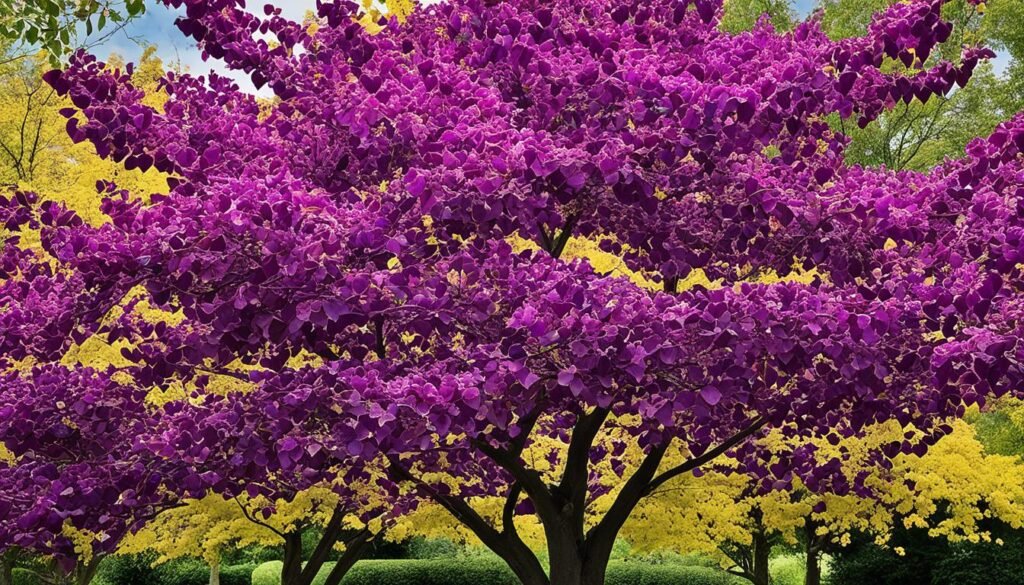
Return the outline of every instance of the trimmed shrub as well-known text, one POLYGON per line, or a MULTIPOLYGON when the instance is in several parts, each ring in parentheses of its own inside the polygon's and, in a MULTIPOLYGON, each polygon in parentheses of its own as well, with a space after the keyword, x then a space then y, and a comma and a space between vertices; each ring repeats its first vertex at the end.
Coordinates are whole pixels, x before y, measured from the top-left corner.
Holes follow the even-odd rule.
MULTIPOLYGON (((209 568, 205 563, 190 559, 180 559, 159 566, 153 569, 154 585, 207 585, 209 581, 209 568)), ((117 585, 128 585, 126 584, 113 584, 117 585)))
POLYGON ((409 559, 453 559, 457 557, 460 551, 460 547, 450 540, 442 538, 435 539, 431 538, 415 537, 406 544, 409 559))
MULTIPOLYGON (((107 585, 208 585, 210 576, 209 567, 204 562, 194 559, 179 559, 152 568, 153 557, 146 555, 112 556, 105 560, 95 583, 101 582, 107 585)), ((253 563, 235 566, 225 566, 221 568, 220 580, 222 585, 251 585, 252 571, 257 567, 253 563)))
POLYGON ((152 564, 158 557, 154 554, 142 554, 140 555, 114 555, 103 560, 100 567, 99 574, 110 585, 158 584, 157 569, 153 568, 152 564))
MULTIPOLYGON (((518 585, 518 581, 507 567, 500 562, 445 560, 385 560, 381 561, 362 561, 356 564, 343 581, 343 585, 518 585)), ((617 562, 610 565, 605 585, 744 585, 744 581, 717 569, 682 565, 654 565, 638 562, 617 562)), ((281 562, 277 561, 260 565, 252 574, 252 585, 280 585, 281 562)), ((321 585, 330 571, 331 565, 325 565, 313 585, 321 585)))
POLYGON ((252 575, 257 566, 254 564, 241 565, 221 567, 220 580, 221 585, 251 585, 252 581, 252 575))
POLYGON ((251 576, 252 585, 278 585, 280 582, 280 576, 283 565, 282 561, 269 561, 258 566, 253 572, 251 576))
POLYGON ((661 565, 653 565, 636 562, 619 562, 610 564, 605 581, 606 585, 749 585, 748 582, 718 569, 709 567, 665 564, 661 565))

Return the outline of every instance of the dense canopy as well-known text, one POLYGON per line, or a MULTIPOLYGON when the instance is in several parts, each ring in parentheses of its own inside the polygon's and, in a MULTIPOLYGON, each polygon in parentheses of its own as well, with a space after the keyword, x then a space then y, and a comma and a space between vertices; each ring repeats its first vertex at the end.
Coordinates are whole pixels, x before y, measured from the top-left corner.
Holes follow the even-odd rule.
MULTIPOLYGON (((82 52, 45 79, 70 100, 68 133, 128 168, 155 168, 169 175, 170 193, 137 199, 110 182, 99 185, 108 222, 91 226, 60 204, 23 192, 4 198, 1 214, 10 232, 40 230, 41 249, 14 234, 3 244, 0 341, 6 367, 0 411, 28 408, 29 397, 48 390, 67 406, 94 394, 127 410, 128 443, 117 455, 161 461, 160 494, 199 497, 206 491, 276 497, 317 485, 369 481, 391 496, 395 514, 409 503, 407 488, 446 507, 505 559, 524 583, 600 583, 615 536, 635 506, 657 486, 730 450, 764 490, 791 485, 871 495, 862 475, 848 477, 839 459, 821 465, 808 442, 790 452, 767 453, 745 439, 773 428, 788 436, 841 438, 890 419, 922 430, 873 454, 880 465, 901 452, 920 452, 951 429, 942 423, 968 405, 1021 388, 1024 233, 1024 115, 969 146, 967 156, 924 173, 844 165, 846 138, 827 123, 829 114, 866 124, 899 102, 924 101, 965 84, 988 49, 968 46, 958 64, 922 65, 951 31, 938 0, 900 2, 876 17, 866 36, 833 42, 813 19, 781 34, 764 21, 748 33, 720 31, 721 3, 710 1, 455 0, 372 22, 348 2, 319 3, 315 23, 290 23, 271 7, 256 16, 236 0, 166 0, 187 12, 177 25, 209 54, 273 90, 277 100, 262 104, 224 78, 167 74, 163 109, 149 106, 129 75, 82 52), (72 346, 96 334, 123 345, 128 365, 101 372, 57 364, 72 346), (654 290, 561 256, 572 238, 586 238, 659 286, 654 290), (588 503, 605 489, 592 480, 591 464, 609 460, 624 479, 614 503, 601 518, 584 520, 588 503), (550 578, 515 532, 514 513, 536 513, 545 529, 551 561, 550 578), (567 447, 549 453, 563 473, 548 483, 522 454, 541 437, 561 439, 567 447), (503 525, 490 525, 466 503, 469 496, 508 497, 503 525), (158 409, 141 406, 146 390, 187 387, 187 395, 158 409), (620 458, 630 444, 647 454, 635 465, 620 458), (594 443, 603 428, 615 431, 611 449, 594 443)), ((138 480, 118 456, 113 471, 52 510, 85 531, 105 531, 108 520, 88 512, 92 490, 138 480)), ((26 434, 14 420, 20 454, 66 469, 55 434, 26 434)))

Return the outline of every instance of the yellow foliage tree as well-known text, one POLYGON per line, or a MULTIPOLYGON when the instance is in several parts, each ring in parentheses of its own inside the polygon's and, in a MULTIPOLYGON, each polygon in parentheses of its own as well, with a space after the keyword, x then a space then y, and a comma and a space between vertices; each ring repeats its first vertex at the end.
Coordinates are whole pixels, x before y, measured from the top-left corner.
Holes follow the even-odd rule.
POLYGON ((227 551, 252 545, 265 546, 284 546, 287 553, 301 555, 303 534, 311 530, 322 531, 323 537, 306 566, 319 562, 311 571, 314 576, 332 550, 345 551, 347 547, 338 536, 342 533, 355 534, 358 538, 347 540, 347 546, 365 546, 379 527, 368 526, 359 521, 357 514, 339 513, 338 497, 327 487, 305 490, 289 501, 269 502, 262 498, 251 499, 244 497, 228 499, 214 493, 202 499, 185 501, 181 506, 158 516, 137 533, 128 537, 119 548, 118 554, 134 554, 150 551, 157 553, 156 565, 186 557, 201 559, 210 566, 210 585, 218 585, 222 557, 227 551), (274 510, 266 519, 262 515, 262 510, 274 510))
POLYGON ((1014 528, 1024 527, 1024 465, 1017 457, 988 453, 968 423, 955 421, 952 432, 938 441, 925 455, 897 455, 890 470, 874 465, 867 455, 874 448, 903 438, 906 431, 894 422, 878 425, 864 438, 843 441, 834 446, 822 440, 819 453, 822 461, 841 456, 848 473, 862 473, 875 497, 862 497, 855 494, 813 493, 796 483, 791 489, 760 494, 741 475, 712 472, 700 477, 688 475, 652 494, 622 534, 642 550, 673 549, 683 552, 699 551, 718 556, 725 568, 760 585, 768 585, 768 556, 773 543, 803 544, 807 557, 808 585, 820 583, 820 554, 828 548, 848 545, 853 533, 871 534, 882 545, 886 544, 895 525, 926 529, 931 537, 974 542, 993 540, 983 521, 995 518, 1014 528))

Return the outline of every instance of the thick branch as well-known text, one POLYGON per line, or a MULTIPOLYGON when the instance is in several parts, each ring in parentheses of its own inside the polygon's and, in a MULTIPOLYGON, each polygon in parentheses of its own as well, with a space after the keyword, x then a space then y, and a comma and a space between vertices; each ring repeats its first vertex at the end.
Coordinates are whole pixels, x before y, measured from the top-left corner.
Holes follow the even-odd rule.
POLYGON ((431 486, 414 475, 395 456, 389 456, 390 470, 397 479, 413 483, 427 496, 445 509, 477 535, 485 545, 491 547, 501 541, 501 534, 493 527, 467 503, 459 497, 442 494, 431 486))
POLYGON ((594 442, 609 414, 608 409, 598 408, 590 413, 582 416, 574 427, 566 459, 565 468, 559 484, 553 492, 563 505, 567 503, 571 508, 574 527, 581 532, 576 536, 580 540, 584 539, 582 533, 586 500, 588 492, 590 455, 594 442))
POLYGON ((340 535, 344 518, 349 510, 339 504, 334 510, 330 519, 324 528, 322 536, 302 571, 300 578, 300 583, 311 583, 323 565, 328 559, 340 535))
POLYGON ((555 258, 559 258, 562 254, 575 228, 578 219, 578 215, 571 215, 566 220, 565 224, 553 242, 549 252, 555 258))
POLYGON ((518 534, 514 522, 515 509, 522 491, 522 486, 517 482, 510 487, 503 509, 502 518, 502 529, 504 534, 509 535, 518 534))
POLYGON ((549 521, 554 519, 557 515, 557 511, 551 491, 545 483, 539 473, 525 466, 518 455, 514 455, 509 451, 492 446, 484 440, 477 440, 471 442, 475 447, 512 475, 530 497, 536 507, 538 515, 544 520, 549 521))
POLYGON ((365 551, 371 543, 374 535, 367 529, 364 529, 354 537, 346 542, 346 549, 342 556, 336 563, 324 582, 324 585, 339 585, 344 577, 352 567, 363 555, 365 551))
POLYGON ((648 494, 648 487, 663 459, 668 447, 668 443, 652 447, 635 473, 628 479, 613 503, 600 522, 587 533, 586 544, 589 555, 598 558, 606 558, 611 552, 616 537, 624 524, 642 498, 648 494))
POLYGON ((397 480, 412 482, 425 494, 445 509, 470 530, 489 548, 506 561, 522 582, 528 584, 548 585, 549 581, 543 568, 532 551, 525 545, 515 532, 503 533, 494 528, 465 501, 456 496, 450 496, 442 494, 425 482, 416 477, 394 456, 389 456, 390 470, 397 480))
POLYGON ((758 417, 748 426, 727 440, 697 457, 692 458, 681 464, 660 474, 651 481, 646 491, 645 495, 650 493, 668 481, 678 476, 689 472, 710 462, 741 443, 749 437, 761 430, 768 421, 762 417, 758 417))

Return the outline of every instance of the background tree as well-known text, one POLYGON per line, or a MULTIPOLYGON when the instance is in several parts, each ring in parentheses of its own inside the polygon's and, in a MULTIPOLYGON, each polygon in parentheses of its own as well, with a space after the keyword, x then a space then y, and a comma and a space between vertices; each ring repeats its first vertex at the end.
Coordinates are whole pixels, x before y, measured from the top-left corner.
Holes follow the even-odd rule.
POLYGON ((800 484, 760 494, 753 483, 738 474, 719 471, 680 480, 652 496, 625 529, 624 536, 643 550, 672 549, 680 551, 699 551, 718 556, 725 567, 759 585, 768 584, 768 558, 774 545, 805 548, 807 583, 820 583, 821 553, 843 549, 855 538, 870 538, 880 545, 888 544, 894 531, 917 529, 927 531, 928 537, 971 543, 992 541, 992 522, 1015 529, 1024 527, 1024 471, 1018 458, 987 452, 970 425, 956 420, 951 431, 924 454, 899 454, 888 467, 872 461, 871 452, 881 446, 904 441, 906 431, 895 424, 882 424, 863 438, 846 440, 833 445, 822 443, 817 450, 822 465, 837 458, 850 468, 849 475, 862 475, 873 493, 869 496, 852 493, 815 493, 800 484))
MULTIPOLYGON (((116 547, 117 540, 133 522, 128 511, 117 517, 116 508, 104 509, 116 490, 129 484, 130 461, 144 460, 131 452, 131 436, 118 438, 114 430, 88 418, 89 425, 78 432, 96 431, 93 440, 115 441, 127 457, 117 465, 103 459, 105 448, 89 451, 82 441, 82 452, 53 457, 32 448, 16 457, 0 446, 0 459, 5 460, 4 480, 18 482, 26 491, 18 497, 9 493, 6 500, 12 507, 0 521, 5 525, 5 550, 0 567, 0 579, 9 579, 15 565, 35 571, 44 582, 87 581, 94 573, 99 561, 116 547), (101 490, 102 503, 46 493, 43 486, 32 485, 31 473, 39 473, 37 480, 59 473, 68 492, 83 491, 92 499, 101 490), (51 541, 26 542, 26 530, 40 530, 39 510, 52 507, 45 522, 67 519, 51 541), (104 468, 112 474, 106 477, 83 474, 80 481, 73 477, 82 466, 95 465, 97 474, 104 468), (88 524, 109 514, 115 530, 88 524), (73 505, 85 506, 75 509, 62 507, 73 505)), ((66 134, 66 119, 59 111, 72 105, 40 80, 47 67, 43 54, 31 57, 4 59, 0 73, 0 180, 13 189, 41 189, 79 212, 86 221, 100 222, 100 198, 95 181, 116 176, 122 185, 143 197, 166 190, 165 178, 156 172, 130 171, 99 158, 88 145, 74 144, 66 134)), ((71 375, 68 368, 93 368, 81 371, 85 380, 100 380, 111 366, 125 365, 119 347, 94 337, 74 343, 59 364, 42 364, 33 358, 4 363, 3 399, 7 407, 24 408, 26 401, 40 398, 25 395, 25 383, 41 375, 40 388, 56 389, 55 379, 71 375), (43 366, 38 374, 32 369, 43 366)), ((21 258, 5 257, 4 282, 20 277, 22 286, 49 271, 32 260, 42 247, 37 232, 10 224, 3 231, 3 240, 16 236, 29 253, 21 258)), ((158 107, 161 100, 156 82, 165 71, 152 47, 146 50, 133 79, 148 91, 148 101, 158 107)), ((125 425, 143 424, 153 412, 135 401, 139 398, 118 385, 105 402, 95 407, 109 415, 111 408, 127 408, 135 419, 126 418, 125 425)), ((140 503, 136 520, 140 523, 161 507, 140 503)), ((74 402, 65 397, 50 396, 62 410, 74 402)), ((71 438, 42 434, 36 437, 43 443, 71 438)), ((4 443, 27 440, 24 436, 8 436, 4 443)), ((6 432, 18 435, 25 430, 4 426, 6 432)), ((46 408, 33 416, 45 421, 46 408)))
MULTIPOLYGON (((1004 73, 998 76, 990 66, 983 67, 969 84, 945 96, 939 95, 925 103, 915 102, 897 104, 896 108, 865 128, 843 127, 852 139, 848 154, 849 162, 885 166, 895 169, 910 168, 924 170, 940 162, 946 157, 959 157, 970 140, 990 133, 998 124, 1024 108, 1019 93, 1011 90, 1017 83, 1018 62, 1024 55, 1024 46, 1007 24, 1009 14, 1019 14, 1024 7, 1018 0, 998 0, 981 4, 964 1, 950 2, 944 8, 944 14, 955 26, 949 39, 932 58, 955 60, 962 44, 981 43, 998 49, 1009 62, 1004 73)), ((836 39, 863 34, 872 14, 888 5, 888 1, 872 2, 826 2, 822 13, 824 29, 836 39)), ((900 68, 902 64, 894 62, 889 67, 900 68)))
POLYGON ((30 55, 40 48, 44 50, 55 65, 82 41, 82 32, 87 37, 97 33, 105 37, 121 29, 128 20, 141 15, 145 10, 145 0, 0 0, 0 37, 6 44, 15 47, 0 61, 9 62, 30 55))
MULTIPOLYGON (((136 554, 151 551, 157 553, 156 565, 185 557, 200 558, 210 566, 210 585, 219 584, 219 570, 224 556, 233 549, 251 546, 266 547, 286 547, 286 552, 296 556, 294 535, 298 535, 300 542, 305 534, 316 539, 313 548, 318 550, 322 536, 313 532, 337 530, 332 523, 337 497, 327 488, 308 490, 291 501, 266 502, 258 498, 252 501, 245 497, 226 499, 216 494, 188 502, 185 506, 166 512, 150 522, 139 532, 129 537, 119 548, 119 554, 136 554), (262 511, 273 508, 273 514, 265 518, 262 511)), ((314 576, 318 573, 326 559, 312 558, 300 551, 298 562, 312 561, 315 565, 309 569, 314 576)), ((282 583, 295 581, 286 569, 282 583)), ((346 529, 358 533, 364 527, 354 528, 350 526, 346 529)), ((341 542, 328 543, 338 547, 341 542)))

